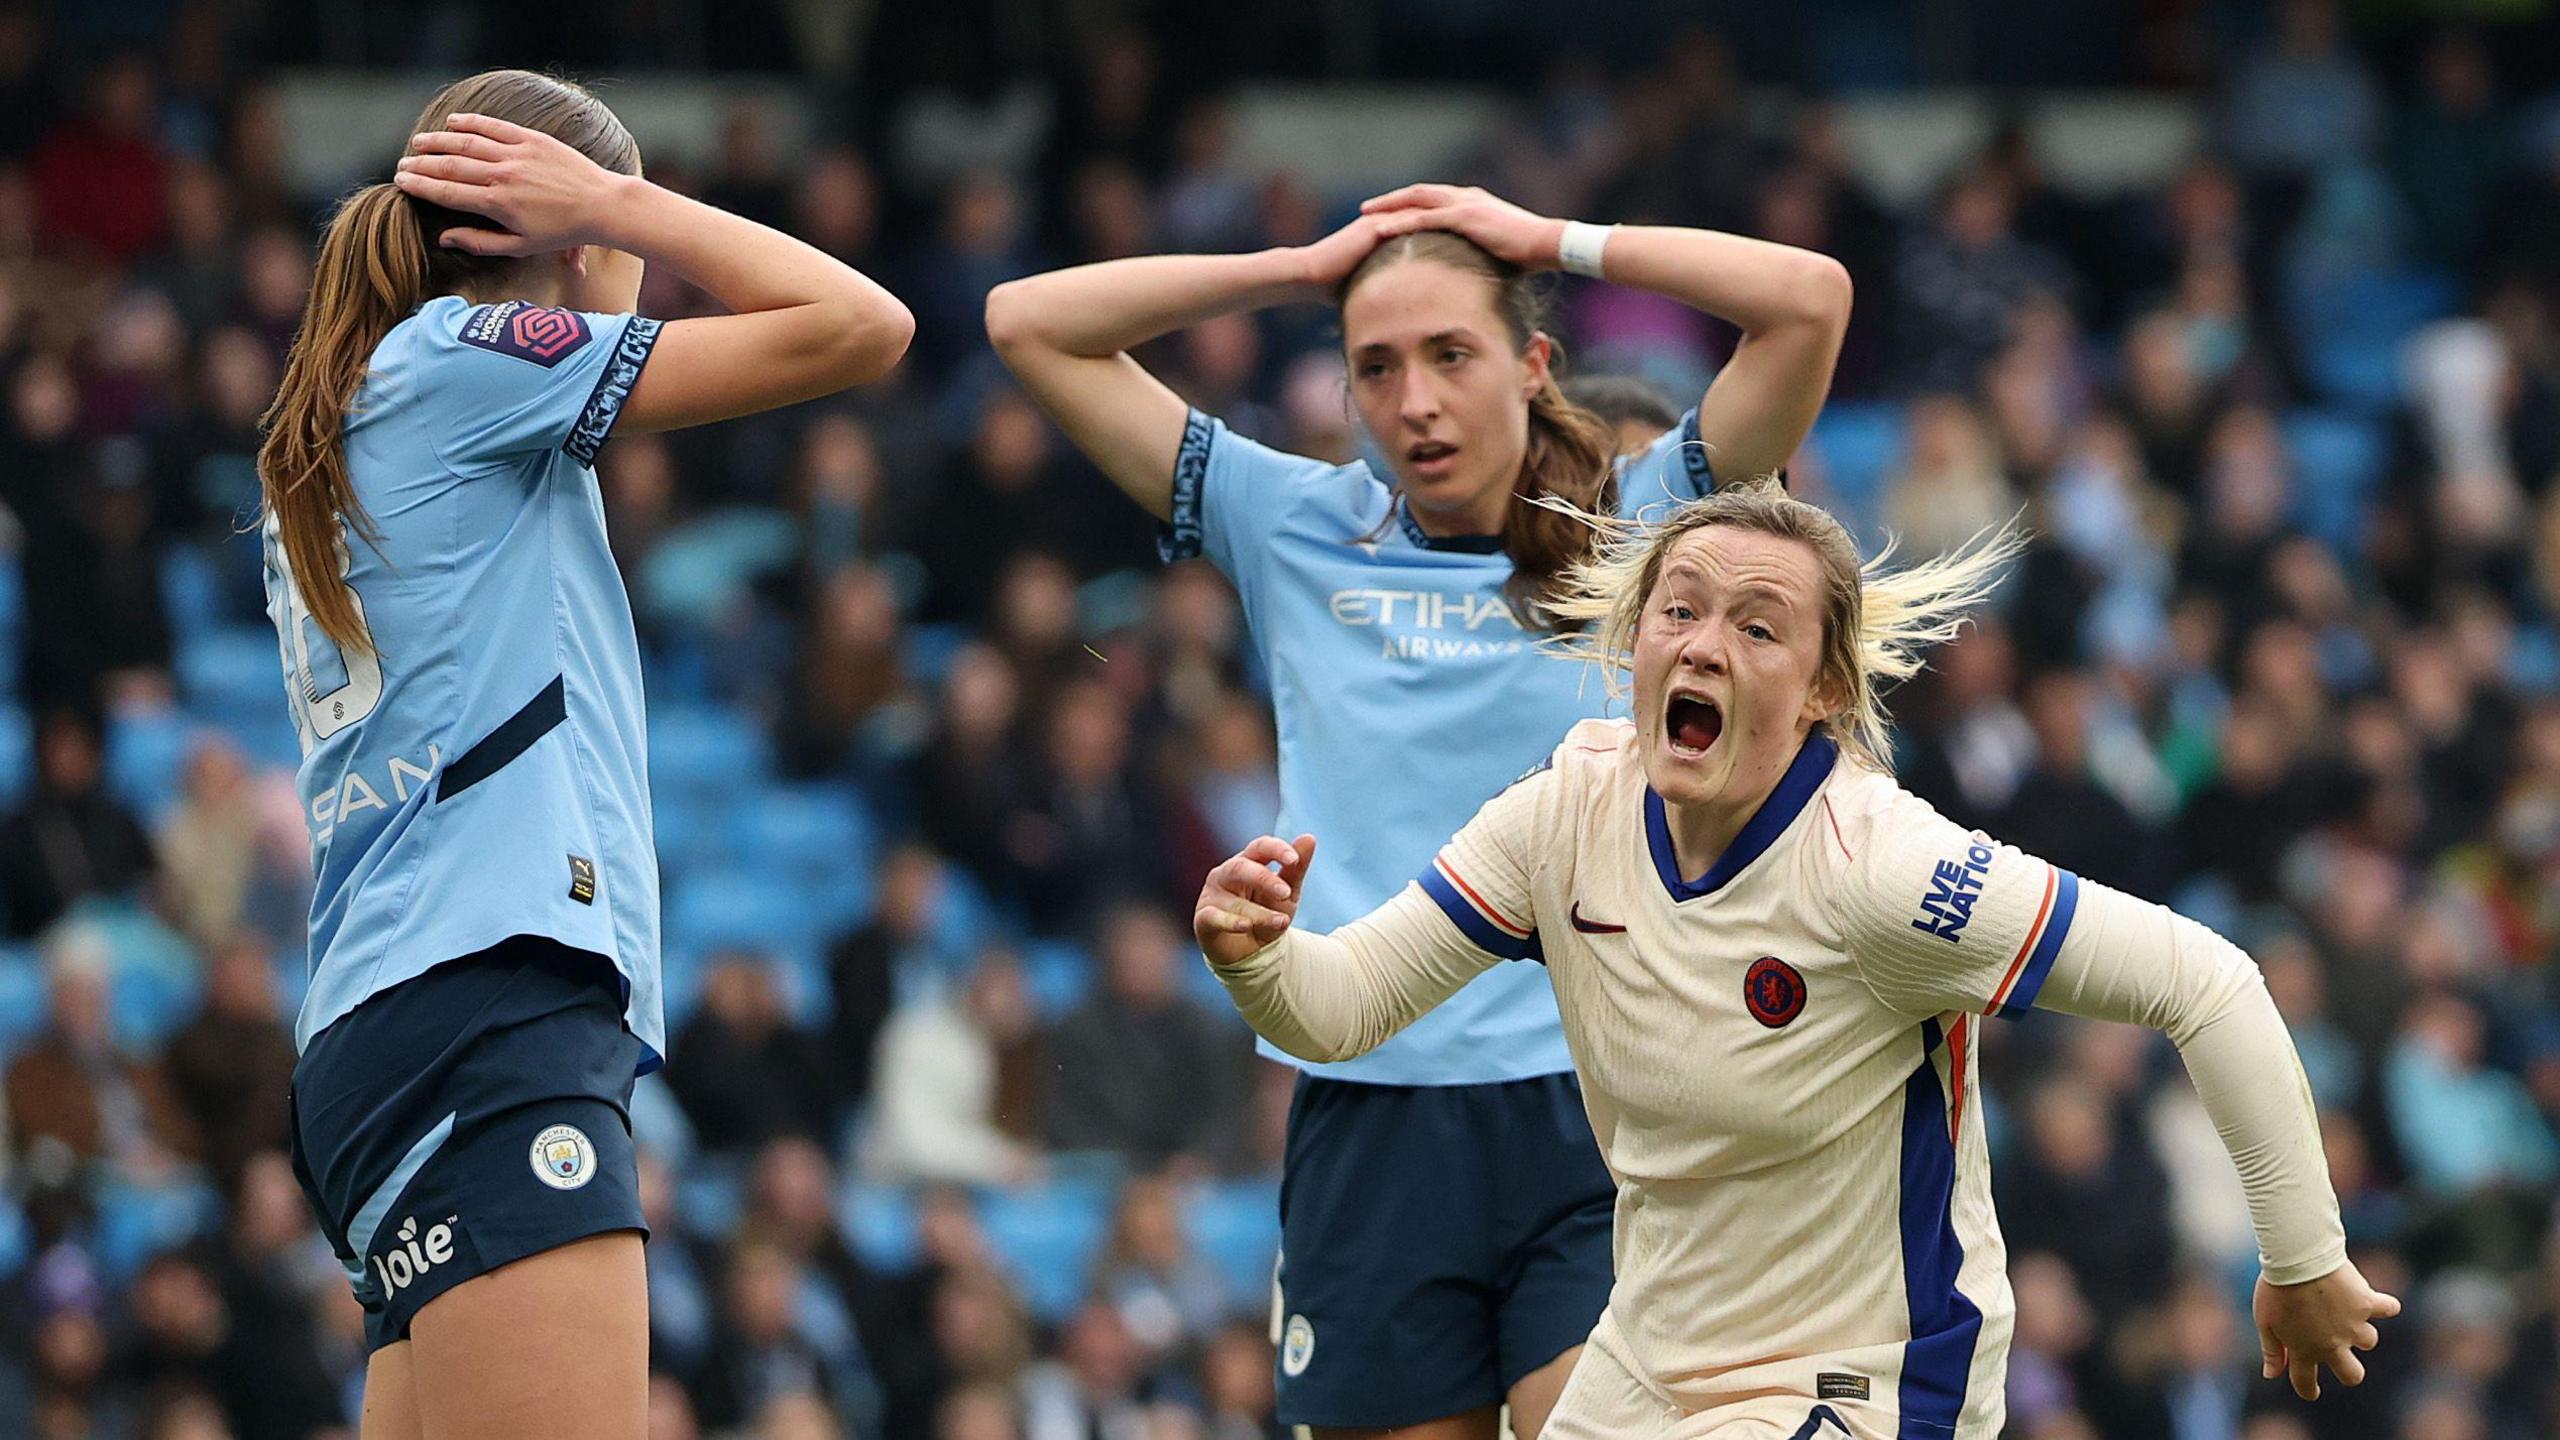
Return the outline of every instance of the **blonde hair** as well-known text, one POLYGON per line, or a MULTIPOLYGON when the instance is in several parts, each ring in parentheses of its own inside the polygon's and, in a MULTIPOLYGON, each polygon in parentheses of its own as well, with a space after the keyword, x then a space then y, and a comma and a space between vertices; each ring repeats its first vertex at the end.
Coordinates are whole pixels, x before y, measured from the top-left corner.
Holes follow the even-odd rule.
POLYGON ((1716 525, 1800 542, 1813 551, 1821 571, 1823 635, 1815 688, 1835 705, 1820 727, 1855 759, 1890 772, 1891 736, 1881 691, 1919 672, 1925 648, 1955 639, 1972 611, 1995 590, 2005 566, 2023 550, 2028 535, 2015 521, 1981 531, 1954 551, 1918 564, 1892 568, 1893 543, 1863 562, 1845 527, 1828 512, 1764 480, 1733 485, 1646 522, 1584 513, 1602 539, 1592 557, 1570 569, 1553 613, 1583 628, 1553 641, 1561 652, 1600 666, 1613 696, 1624 696, 1638 629, 1662 567, 1681 538, 1716 525))

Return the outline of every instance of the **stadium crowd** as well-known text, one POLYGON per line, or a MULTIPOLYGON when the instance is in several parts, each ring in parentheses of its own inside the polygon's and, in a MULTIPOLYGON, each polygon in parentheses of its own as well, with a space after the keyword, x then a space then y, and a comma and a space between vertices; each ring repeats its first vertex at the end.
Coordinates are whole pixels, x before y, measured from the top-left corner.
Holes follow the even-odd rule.
MULTIPOLYGON (((2209 1123, 2156 1036, 2047 1017, 1998 1030, 1985 1055, 1998 1192, 2019 1302, 2009 1433, 2038 1440, 2518 1440, 2560 1433, 2560 993, 2560 96, 2508 94, 2490 42, 2446 32, 2385 70, 2324 2, 2295 0, 2194 96, 2212 139, 2162 186, 2093 200, 2050 182, 2027 129, 2008 126, 1916 207, 1872 199, 1822 103, 1750 111, 1730 53, 1704 32, 1669 37, 1632 70, 1562 60, 1455 171, 1548 214, 1736 228, 1839 255, 1860 289, 1834 402, 1789 478, 1868 536, 1927 553, 2023 509, 2040 535, 1993 613, 1896 698, 1905 780, 1956 819, 2222 927, 2257 955, 2306 1061, 2358 1264, 2409 1302, 2361 1387, 2304 1407, 2256 1376, 2247 1213, 2209 1123)), ((635 1107, 653 1236, 653 1434, 1149 1440, 1274 1436, 1266 1312, 1287 1070, 1255 1059, 1185 933, 1198 878, 1277 809, 1269 716, 1231 594, 1205 565, 1156 566, 1151 530, 1000 376, 979 320, 990 287, 1038 268, 1145 251, 1303 243, 1358 200, 1239 163, 1219 91, 1192 88, 1137 31, 1106 30, 1049 86, 915 87, 860 126, 792 150, 768 114, 739 108, 708 167, 652 162, 653 177, 798 233, 887 282, 920 317, 913 358, 886 387, 688 435, 615 440, 599 476, 648 653, 675 1041, 635 1107)), ((82 56, 34 11, 0 11, 0 499, 6 506, 0 844, 0 1434, 202 1440, 350 1434, 361 1347, 354 1305, 283 1155, 308 861, 254 539, 254 449, 328 199, 287 184, 279 110, 212 7, 188 7, 144 44, 82 56)), ((1151 358, 1192 401, 1260 440, 1337 459, 1357 453, 1326 314, 1205 324, 1151 358)), ((1667 301, 1573 281, 1558 294, 1574 366, 1694 397, 1732 337, 1667 301)), ((653 278, 643 309, 692 314, 701 299, 653 278)))

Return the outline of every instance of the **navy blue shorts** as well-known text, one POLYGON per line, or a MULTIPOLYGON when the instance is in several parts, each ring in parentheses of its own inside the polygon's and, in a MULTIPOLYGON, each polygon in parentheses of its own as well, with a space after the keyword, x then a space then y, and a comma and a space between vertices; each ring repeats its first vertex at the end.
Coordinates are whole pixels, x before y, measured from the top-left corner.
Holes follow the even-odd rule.
POLYGON ((1607 1303, 1612 1277, 1611 1228, 1615 1187, 1598 1153, 1574 1076, 1561 1074, 1514 1082, 1443 1087, 1375 1085, 1300 1076, 1291 1109, 1281 1201, 1282 1247, 1278 1303, 1278 1418, 1291 1425, 1365 1429, 1412 1424, 1500 1402, 1514 1383, 1585 1340, 1607 1303))
POLYGON ((536 937, 517 937, 485 952, 451 961, 368 999, 313 1038, 293 1073, 294 1167, 364 1310, 369 1351, 406 1339, 418 1310, 453 1286, 519 1259, 599 1233, 646 1229, 640 1206, 628 1107, 643 1046, 623 1025, 619 976, 606 958, 536 937))

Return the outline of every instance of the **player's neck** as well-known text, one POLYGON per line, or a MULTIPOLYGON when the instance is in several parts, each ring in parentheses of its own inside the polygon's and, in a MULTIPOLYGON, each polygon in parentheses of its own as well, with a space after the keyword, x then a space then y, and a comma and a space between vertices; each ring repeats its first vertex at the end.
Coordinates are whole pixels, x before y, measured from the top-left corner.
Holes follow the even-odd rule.
POLYGON ((1460 508, 1448 510, 1434 510, 1411 504, 1409 496, 1406 502, 1407 509, 1422 532, 1434 540, 1500 535, 1512 496, 1506 492, 1494 491, 1460 508))
POLYGON ((1671 838, 1678 874, 1685 878, 1703 876, 1719 861, 1767 798, 1773 786, 1738 801, 1722 798, 1701 804, 1664 803, 1664 824, 1671 838))

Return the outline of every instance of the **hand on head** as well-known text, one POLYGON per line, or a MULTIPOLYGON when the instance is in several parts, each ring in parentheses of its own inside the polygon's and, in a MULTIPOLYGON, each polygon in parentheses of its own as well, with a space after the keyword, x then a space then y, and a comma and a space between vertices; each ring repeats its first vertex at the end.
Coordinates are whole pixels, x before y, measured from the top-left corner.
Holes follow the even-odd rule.
POLYGON ((1502 260, 1531 271, 1557 268, 1566 221, 1538 215, 1479 188, 1420 182, 1364 201, 1363 217, 1377 220, 1382 240, 1419 230, 1447 230, 1466 238, 1502 260))
POLYGON ((458 113, 447 120, 448 129, 414 135, 392 181, 412 198, 491 219, 499 228, 455 227, 434 238, 437 244, 481 255, 520 256, 609 242, 600 232, 616 194, 632 178, 610 172, 556 137, 493 117, 458 113))

